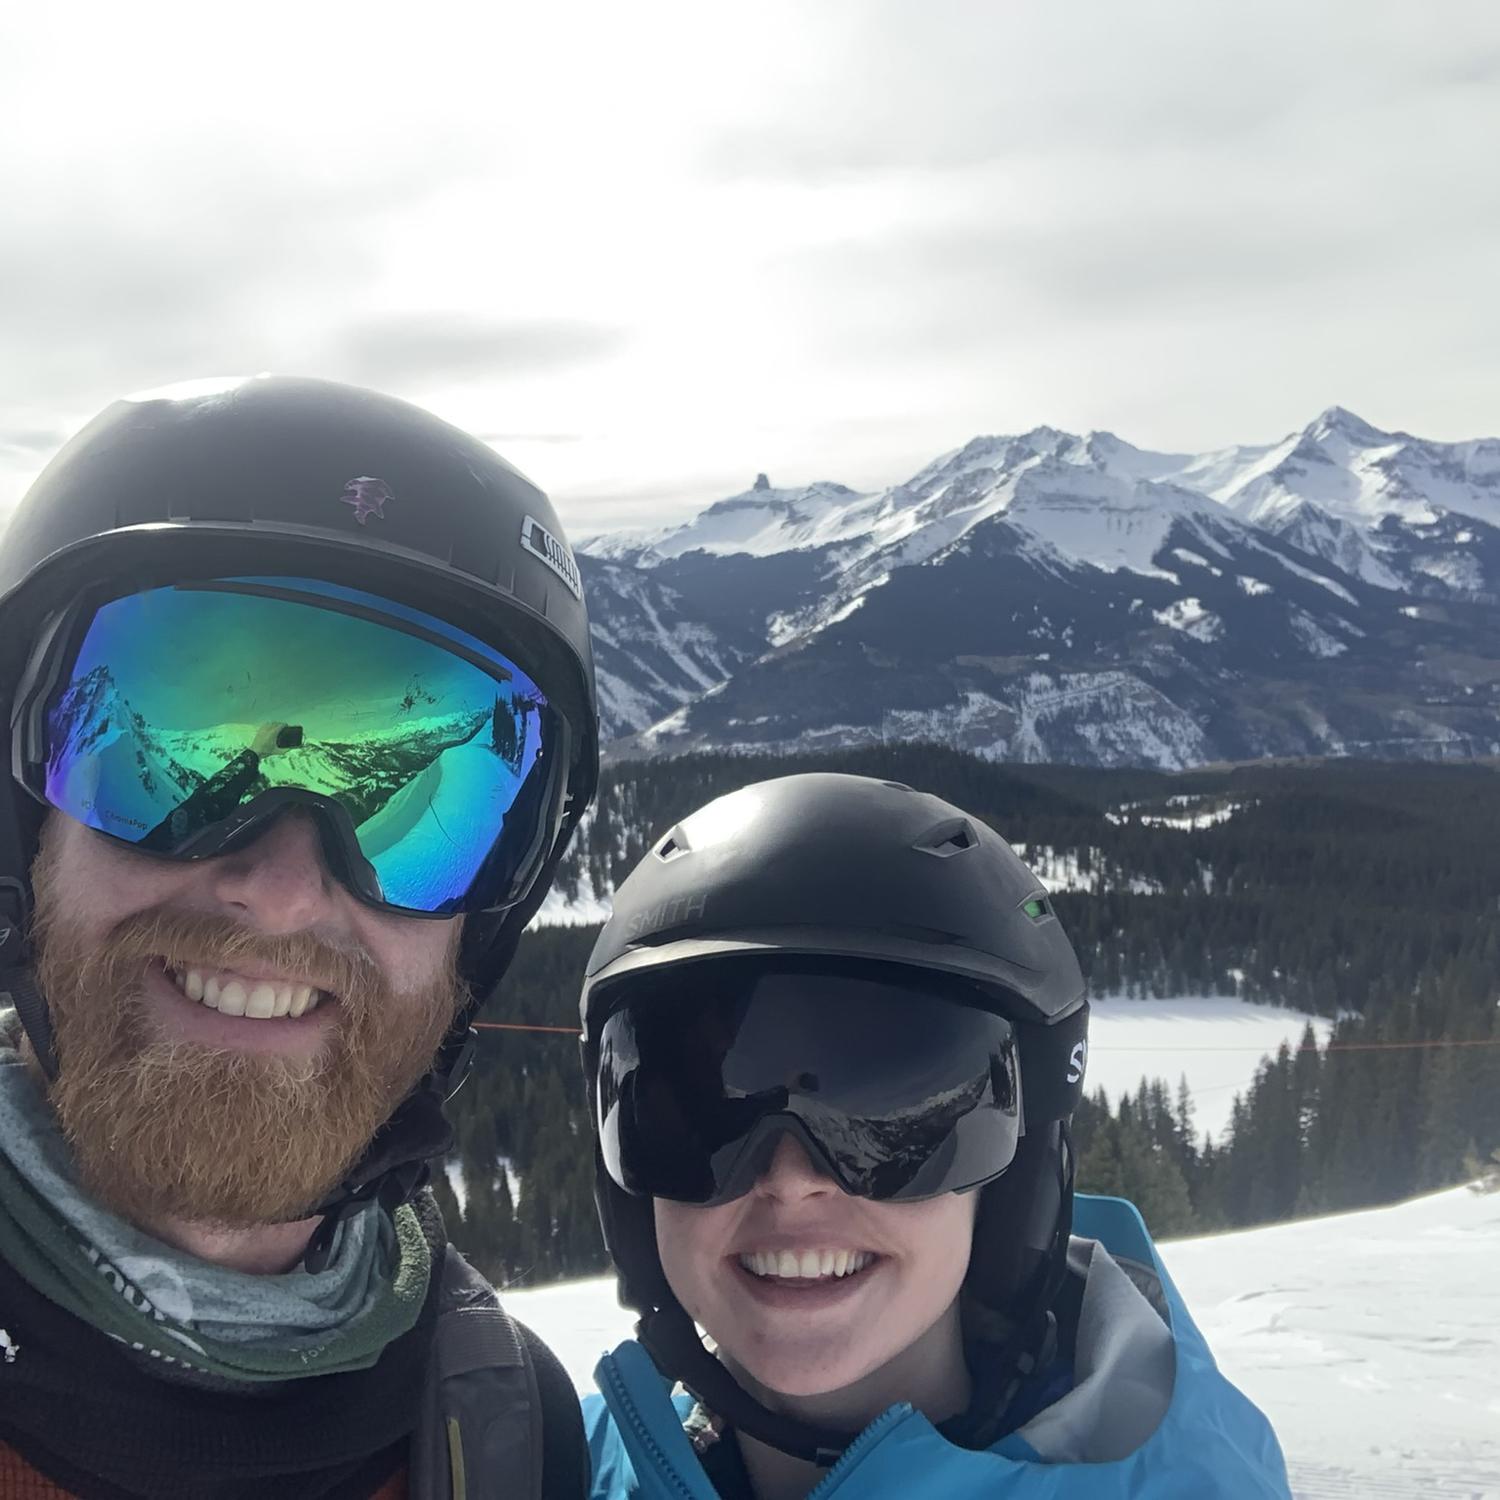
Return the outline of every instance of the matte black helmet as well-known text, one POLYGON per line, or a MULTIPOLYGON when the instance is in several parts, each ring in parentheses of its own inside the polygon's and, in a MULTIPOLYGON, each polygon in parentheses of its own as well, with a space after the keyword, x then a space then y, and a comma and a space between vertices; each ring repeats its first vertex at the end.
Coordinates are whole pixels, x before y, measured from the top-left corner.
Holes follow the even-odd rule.
MULTIPOLYGON (((194 383, 114 403, 62 448, 22 499, 0 541, 0 708, 10 723, 19 677, 42 628, 86 586, 124 581, 136 588, 229 572, 295 573, 359 587, 428 612, 524 660, 568 725, 567 784, 550 838, 552 850, 526 897, 506 910, 467 918, 460 966, 479 1004, 499 980, 597 783, 598 733, 592 653, 578 570, 548 497, 484 443, 411 404, 374 392, 321 380, 259 376, 241 380, 194 383)), ((0 988, 16 988, 42 809, 8 776, 0 777, 0 988)), ((444 1050, 448 1072, 469 1024, 464 1015, 444 1050)), ((400 1157, 400 1144, 387 1139, 386 1156, 400 1157)))
MULTIPOLYGON (((664 834, 616 892, 612 914, 588 961, 581 1003, 584 1072, 595 1102, 602 1028, 619 1007, 651 1004, 650 977, 712 962, 777 965, 802 958, 925 971, 968 982, 982 1004, 1012 1021, 1018 1042, 1024 1135, 1012 1164, 982 1188, 966 1295, 1013 1330, 1009 1378, 1034 1355, 1064 1270, 1072 1207, 1072 1155, 1068 1123, 1083 1091, 1088 1010, 1082 973, 1045 889, 1007 843, 985 823, 934 795, 868 777, 818 773, 762 781, 711 802, 664 834)), ((641 1314, 640 1335, 666 1374, 683 1381, 729 1421, 791 1452, 825 1458, 848 1438, 793 1423, 754 1402, 703 1347, 661 1271, 650 1200, 629 1195, 613 1181, 596 1152, 596 1195, 605 1237, 617 1269, 621 1302, 641 1314)))

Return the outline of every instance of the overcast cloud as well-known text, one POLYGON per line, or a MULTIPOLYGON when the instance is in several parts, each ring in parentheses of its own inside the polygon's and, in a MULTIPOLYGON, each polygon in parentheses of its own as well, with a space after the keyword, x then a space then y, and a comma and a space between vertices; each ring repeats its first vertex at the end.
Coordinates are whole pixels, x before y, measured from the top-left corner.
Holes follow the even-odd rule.
POLYGON ((195 376, 273 369, 363 381, 415 399, 483 435, 553 493, 573 533, 668 519, 745 486, 762 469, 779 482, 890 483, 979 432, 1106 427, 1137 443, 1183 450, 1280 437, 1336 401, 1379 423, 1445 439, 1500 434, 1500 10, 1488 0, 1206 4, 1202 1, 774 0, 744 8, 689 4, 410 7, 264 4, 253 21, 194 5, 8 9, 0 24, 0 90, 8 116, 0 159, 0 516, 65 433, 119 393, 195 376))

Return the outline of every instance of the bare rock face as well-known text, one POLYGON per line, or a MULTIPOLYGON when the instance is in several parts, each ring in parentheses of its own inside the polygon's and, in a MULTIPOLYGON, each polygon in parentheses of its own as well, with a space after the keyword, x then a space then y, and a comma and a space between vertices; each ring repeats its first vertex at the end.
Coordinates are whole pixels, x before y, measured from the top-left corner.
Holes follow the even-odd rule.
POLYGON ((757 476, 753 486, 753 491, 759 492, 767 490, 771 488, 767 473, 761 472, 757 476))

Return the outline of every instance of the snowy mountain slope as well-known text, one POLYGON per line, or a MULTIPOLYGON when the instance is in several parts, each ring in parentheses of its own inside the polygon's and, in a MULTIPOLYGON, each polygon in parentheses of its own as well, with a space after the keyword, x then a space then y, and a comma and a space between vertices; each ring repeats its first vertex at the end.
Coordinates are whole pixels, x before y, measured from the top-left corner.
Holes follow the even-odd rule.
POLYGON ((894 568, 851 614, 846 604, 790 641, 744 664, 727 684, 617 747, 617 754, 658 754, 693 748, 811 748, 932 737, 996 758, 1180 766, 1274 754, 1327 754, 1401 745, 1486 753, 1500 738, 1494 663, 1500 663, 1500 619, 1476 604, 1451 602, 1414 616, 1401 613, 1408 595, 1377 589, 1226 515, 1150 507, 1117 512, 1116 550, 1133 545, 1132 527, 1146 533, 1151 573, 1103 552, 1083 562, 1026 523, 1039 513, 1057 538, 1073 517, 1063 507, 997 514, 922 566, 894 568))
MULTIPOLYGON (((1298 1500, 1424 1500, 1435 1495, 1487 1500, 1500 1498, 1500 1287, 1493 1270, 1500 1248, 1500 1198, 1455 1189, 1392 1207, 1161 1245, 1162 1258, 1226 1374, 1267 1413, 1277 1430, 1298 1500)), ((612 1277, 507 1293, 506 1306, 554 1348, 581 1392, 593 1390, 592 1369, 601 1353, 631 1334, 632 1315, 619 1308, 612 1277)))
POLYGON ((1377 430, 1335 407, 1279 444, 1198 456, 1140 451, 1107 432, 1077 436, 1044 427, 1016 437, 979 437, 879 495, 823 484, 792 491, 762 485, 655 535, 603 539, 584 557, 601 656, 605 729, 615 755, 654 755, 694 748, 806 748, 935 735, 994 756, 1182 766, 1207 759, 1322 753, 1474 754, 1500 746, 1500 637, 1489 614, 1500 566, 1500 531, 1477 513, 1500 509, 1500 443, 1437 444, 1377 430))
POLYGON ((591 614, 595 664, 601 716, 613 734, 643 729, 689 698, 724 682, 743 661, 759 652, 763 643, 754 630, 717 632, 706 621, 684 612, 681 595, 653 572, 605 560, 585 559, 583 568, 591 614))
POLYGON ((717 556, 696 550, 674 558, 601 558, 578 554, 589 607, 603 730, 606 739, 645 729, 699 694, 723 684, 743 664, 766 650, 772 616, 780 609, 796 609, 819 582, 824 565, 823 553, 794 551, 762 558, 749 553, 717 556))
POLYGON ((1262 525, 1282 511, 1307 501, 1338 517, 1368 526, 1389 515, 1416 522, 1429 522, 1438 511, 1456 512, 1494 525, 1500 522, 1500 439, 1453 443, 1430 442, 1403 432, 1384 432, 1337 406, 1329 408, 1299 433, 1292 435, 1219 489, 1214 496, 1251 521, 1262 525))

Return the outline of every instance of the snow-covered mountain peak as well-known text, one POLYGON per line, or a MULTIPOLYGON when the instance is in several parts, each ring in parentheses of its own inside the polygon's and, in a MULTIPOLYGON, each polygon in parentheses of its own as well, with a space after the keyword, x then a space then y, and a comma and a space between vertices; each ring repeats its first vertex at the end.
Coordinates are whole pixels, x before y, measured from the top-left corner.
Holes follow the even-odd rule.
POLYGON ((821 545, 843 539, 849 529, 841 520, 844 510, 867 498, 843 484, 823 480, 801 487, 774 487, 762 474, 751 488, 713 503, 691 520, 660 528, 605 535, 582 542, 579 549, 596 558, 623 560, 647 567, 697 551, 713 555, 749 554, 762 556, 821 545))
POLYGON ((1066 450, 1077 445, 1079 440, 1077 436, 1049 426, 1043 425, 1034 428, 1013 440, 1013 445, 1020 450, 1040 457, 1059 456, 1066 450))
POLYGON ((1134 472, 1143 460, 1148 460, 1154 470, 1168 455, 1148 454, 1109 431, 1095 429, 1087 432, 1081 440, 1081 450, 1088 460, 1103 467, 1134 472))
POLYGON ((1338 438, 1353 446, 1362 447, 1381 447, 1396 441, 1396 436, 1376 428, 1354 413, 1339 405, 1333 405, 1324 410, 1304 431, 1315 441, 1325 441, 1331 438, 1338 438))
POLYGON ((1421 439, 1403 431, 1385 432, 1341 407, 1331 407, 1221 485, 1217 496, 1247 521, 1279 529, 1289 525, 1308 501, 1330 517, 1364 530, 1374 530, 1388 516, 1408 525, 1426 526, 1442 511, 1451 511, 1493 524, 1500 523, 1500 443, 1492 438, 1454 444, 1421 439))
MULTIPOLYGON (((1020 434, 983 434, 935 459, 909 478, 883 491, 865 494, 828 480, 800 487, 775 486, 761 474, 750 489, 712 504, 691 521, 651 531, 590 538, 579 550, 648 567, 688 553, 766 555, 836 546, 840 565, 917 537, 933 522, 943 522, 945 533, 934 546, 948 546, 969 526, 1008 508, 1020 475, 1033 469, 1055 499, 1071 486, 1075 499, 1126 503, 1123 491, 1103 492, 1089 475, 1108 475, 1126 484, 1167 484, 1227 507, 1243 521, 1280 530, 1297 523, 1309 503, 1317 509, 1312 520, 1373 532, 1388 515, 1408 525, 1429 525, 1445 509, 1500 526, 1500 438, 1440 443, 1376 427, 1344 406, 1334 405, 1276 443, 1235 446, 1199 454, 1158 452, 1135 447, 1111 431, 1095 429, 1080 435, 1043 424, 1020 434), (956 515, 965 521, 956 531, 948 522, 956 515)), ((1163 503, 1161 496, 1134 496, 1133 508, 1163 503)), ((1360 570, 1374 582, 1374 575, 1367 560, 1360 570)), ((933 550, 921 542, 914 551, 927 556, 933 550)))

